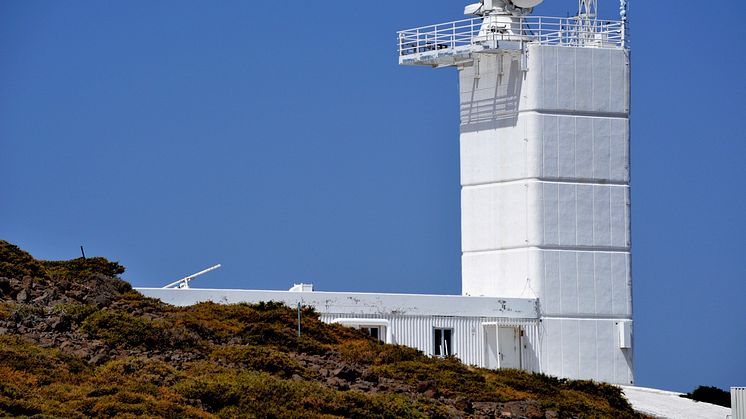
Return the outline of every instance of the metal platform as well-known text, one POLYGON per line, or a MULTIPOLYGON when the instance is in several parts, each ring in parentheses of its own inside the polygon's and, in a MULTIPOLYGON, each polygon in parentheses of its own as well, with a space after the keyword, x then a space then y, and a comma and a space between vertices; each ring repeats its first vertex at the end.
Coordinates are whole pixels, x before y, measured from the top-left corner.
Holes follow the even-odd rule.
POLYGON ((399 63, 403 65, 418 65, 438 67, 456 65, 470 60, 473 54, 482 53, 493 53, 503 50, 521 50, 526 43, 593 48, 626 48, 626 35, 625 26, 622 21, 610 21, 594 19, 544 17, 526 16, 513 18, 510 22, 491 21, 481 17, 426 26, 397 32, 398 42, 399 63))

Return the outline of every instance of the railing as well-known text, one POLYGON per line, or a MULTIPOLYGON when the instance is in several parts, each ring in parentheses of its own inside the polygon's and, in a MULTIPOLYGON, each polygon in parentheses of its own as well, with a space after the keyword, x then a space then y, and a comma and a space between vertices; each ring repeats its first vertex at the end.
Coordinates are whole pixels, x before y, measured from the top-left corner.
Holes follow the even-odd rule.
POLYGON ((488 47, 495 44, 494 41, 516 41, 546 45, 554 45, 588 47, 625 47, 626 41, 625 26, 623 22, 592 19, 541 17, 528 16, 526 17, 488 16, 426 26, 398 32, 398 48, 400 57, 433 52, 451 53, 468 50, 474 46, 488 47))

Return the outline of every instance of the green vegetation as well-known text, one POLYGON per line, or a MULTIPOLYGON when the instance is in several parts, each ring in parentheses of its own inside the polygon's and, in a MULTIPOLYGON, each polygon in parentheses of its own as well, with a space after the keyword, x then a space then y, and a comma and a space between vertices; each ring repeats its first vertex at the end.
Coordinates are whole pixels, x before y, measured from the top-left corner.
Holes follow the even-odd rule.
POLYGON ((585 381, 570 381, 514 370, 492 371, 466 366, 454 358, 430 358, 411 348, 384 344, 354 329, 322 323, 314 310, 303 307, 303 337, 296 336, 296 310, 277 303, 222 305, 207 302, 188 307, 173 307, 142 296, 115 277, 125 271, 121 265, 98 258, 60 262, 39 262, 18 248, 0 240, 0 275, 8 278, 0 293, 0 416, 43 416, 66 417, 114 416, 189 417, 469 417, 473 415, 498 415, 510 402, 533 406, 537 416, 553 410, 557 417, 637 417, 617 387, 585 381))
POLYGON ((226 365, 232 368, 268 372, 286 378, 290 378, 295 374, 309 378, 313 378, 314 374, 301 365, 295 360, 284 353, 267 347, 247 345, 222 345, 214 348, 210 354, 210 359, 221 365, 226 365))
POLYGON ((385 417, 427 417, 433 415, 445 415, 445 410, 431 402, 416 399, 412 400, 402 395, 380 394, 366 394, 354 391, 344 392, 335 391, 317 383, 311 382, 283 380, 270 374, 247 371, 222 369, 216 372, 213 367, 208 365, 191 371, 190 377, 176 385, 176 392, 188 399, 201 401, 202 405, 208 412, 227 417, 250 414, 257 417, 385 417), (209 369, 210 373, 204 373, 204 369, 209 369))
POLYGON ((731 397, 729 392, 713 386, 698 386, 695 390, 685 395, 680 396, 697 401, 714 404, 726 407, 731 407, 731 397))
POLYGON ((40 262, 34 259, 31 255, 14 245, 0 239, 0 277, 13 278, 21 279, 28 276, 34 278, 44 278, 48 275, 40 262))
POLYGON ((160 327, 156 326, 152 321, 121 311, 101 310, 87 317, 82 324, 82 330, 94 338, 100 339, 112 346, 123 346, 135 348, 141 347, 148 348, 155 348, 162 344, 164 340, 165 331, 160 327))
POLYGON ((30 277, 39 280, 47 279, 51 277, 69 279, 86 278, 96 274, 115 278, 126 271, 124 267, 118 263, 109 261, 103 257, 80 258, 64 261, 50 261, 36 260, 29 254, 18 247, 4 240, 0 240, 0 277, 23 279, 25 277, 30 277))

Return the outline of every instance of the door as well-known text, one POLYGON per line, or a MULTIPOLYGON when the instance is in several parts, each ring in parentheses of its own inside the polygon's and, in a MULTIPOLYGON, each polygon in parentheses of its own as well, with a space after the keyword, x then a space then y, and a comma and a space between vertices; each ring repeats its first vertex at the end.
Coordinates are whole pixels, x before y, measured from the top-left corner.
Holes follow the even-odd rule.
POLYGON ((520 329, 515 327, 498 327, 499 366, 501 368, 521 369, 520 333, 520 329))
POLYGON ((484 327, 485 345, 485 368, 492 369, 499 369, 498 360, 498 346, 496 332, 496 327, 493 325, 484 327))
POLYGON ((521 335, 520 328, 507 326, 497 326, 493 324, 484 326, 485 358, 485 367, 491 369, 506 368, 521 369, 521 335))

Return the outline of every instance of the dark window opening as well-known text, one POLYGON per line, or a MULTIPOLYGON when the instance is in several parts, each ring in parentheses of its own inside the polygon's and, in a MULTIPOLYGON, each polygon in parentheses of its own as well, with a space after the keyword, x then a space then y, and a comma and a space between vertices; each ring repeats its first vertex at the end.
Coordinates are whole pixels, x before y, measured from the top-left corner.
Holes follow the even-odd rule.
POLYGON ((438 328, 434 328, 434 355, 443 357, 452 355, 452 336, 453 332, 452 329, 438 328))
POLYGON ((380 327, 360 327, 360 331, 361 330, 368 334, 372 337, 376 339, 380 340, 380 327))

